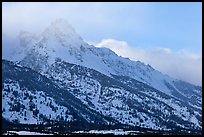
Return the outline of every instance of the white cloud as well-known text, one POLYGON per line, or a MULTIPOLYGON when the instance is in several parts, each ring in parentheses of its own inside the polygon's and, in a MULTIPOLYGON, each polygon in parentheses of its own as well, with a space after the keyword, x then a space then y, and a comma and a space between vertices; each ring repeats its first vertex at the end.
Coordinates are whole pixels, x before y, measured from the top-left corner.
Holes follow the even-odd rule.
POLYGON ((104 47, 106 45, 111 49, 118 51, 119 50, 123 50, 127 48, 128 48, 128 46, 127 42, 123 41, 120 41, 112 39, 106 39, 102 40, 99 44, 98 42, 97 47, 104 47))
POLYGON ((129 46, 127 42, 111 39, 103 39, 103 40, 95 45, 98 47, 106 47, 112 49, 117 54, 121 56, 130 58, 131 59, 136 61, 139 60, 145 63, 145 64, 149 64, 153 66, 156 69, 172 77, 179 79, 198 85, 202 85, 202 59, 201 55, 191 53, 185 50, 181 50, 177 52, 175 52, 168 48, 157 48, 151 49, 133 48, 129 46))

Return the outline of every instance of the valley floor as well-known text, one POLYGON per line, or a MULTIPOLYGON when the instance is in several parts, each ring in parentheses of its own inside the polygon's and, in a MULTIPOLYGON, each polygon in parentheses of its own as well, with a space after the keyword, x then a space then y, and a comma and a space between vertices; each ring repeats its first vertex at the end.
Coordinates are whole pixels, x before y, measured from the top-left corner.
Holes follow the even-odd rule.
POLYGON ((41 133, 37 132, 23 131, 8 131, 5 133, 2 134, 5 135, 52 135, 54 134, 41 133))
MULTIPOLYGON (((97 130, 81 131, 76 131, 62 134, 65 135, 152 135, 150 134, 155 135, 175 135, 176 133, 164 132, 161 133, 152 131, 138 131, 130 130, 118 129, 115 129, 111 130, 97 130)), ((48 133, 48 132, 46 133, 42 132, 20 131, 7 131, 2 134, 4 135, 59 135, 59 133, 58 132, 48 133)), ((185 134, 186 135, 192 135, 192 133, 188 132, 186 133, 185 134)), ((183 136, 184 134, 184 133, 182 134, 183 136)))

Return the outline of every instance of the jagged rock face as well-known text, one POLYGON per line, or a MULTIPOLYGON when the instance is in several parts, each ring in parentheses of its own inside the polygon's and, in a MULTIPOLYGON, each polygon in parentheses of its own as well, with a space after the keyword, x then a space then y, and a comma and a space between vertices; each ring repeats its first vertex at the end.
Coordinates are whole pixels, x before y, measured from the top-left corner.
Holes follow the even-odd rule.
MULTIPOLYGON (((43 31, 40 35, 36 35, 25 32, 21 32, 19 37, 21 47, 13 55, 13 59, 17 64, 8 63, 4 60, 3 73, 3 99, 7 105, 13 101, 5 99, 10 98, 14 96, 13 92, 8 92, 8 87, 14 91, 16 86, 18 94, 23 93, 17 101, 23 104, 28 102, 23 101, 24 93, 40 99, 44 96, 49 96, 54 103, 54 108, 57 108, 65 116, 57 117, 56 113, 51 111, 46 115, 44 119, 34 115, 29 111, 30 116, 29 120, 34 122, 39 121, 43 122, 47 117, 51 117, 55 120, 62 118, 66 121, 77 119, 83 120, 89 123, 102 123, 111 124, 121 123, 129 125, 158 129, 163 129, 167 130, 176 128, 195 129, 201 129, 202 121, 202 88, 170 77, 161 73, 150 66, 139 61, 135 62, 125 58, 120 57, 108 48, 97 48, 84 42, 83 40, 67 22, 59 18, 43 31), (30 72, 34 70, 37 77, 45 77, 50 85, 57 85, 55 92, 42 88, 38 89, 35 95, 33 90, 24 90, 20 89, 28 86, 24 82, 21 86, 18 79, 13 76, 18 75, 25 69, 30 72), (65 103, 70 96, 75 99, 70 101, 71 106, 65 103), (6 75, 10 71, 15 74, 6 75), (73 114, 78 114, 76 119, 73 114), (66 114, 64 107, 67 109, 66 114), (21 71, 16 72, 16 69, 21 71), (22 66, 15 66, 18 64, 22 66), (87 109, 82 109, 84 107, 87 109)), ((10 108, 4 108, 3 116, 8 119, 14 111, 10 108)), ((24 118, 19 112, 15 117, 11 117, 10 120, 17 118, 24 118)), ((39 102, 34 100, 35 107, 40 108, 39 102)), ((29 105, 22 107, 27 110, 29 105)), ((32 83, 31 78, 26 80, 32 83)), ((41 84, 37 79, 35 82, 41 84)), ((50 102, 43 101, 45 104, 50 102)), ((22 81, 26 81, 23 77, 22 81)))

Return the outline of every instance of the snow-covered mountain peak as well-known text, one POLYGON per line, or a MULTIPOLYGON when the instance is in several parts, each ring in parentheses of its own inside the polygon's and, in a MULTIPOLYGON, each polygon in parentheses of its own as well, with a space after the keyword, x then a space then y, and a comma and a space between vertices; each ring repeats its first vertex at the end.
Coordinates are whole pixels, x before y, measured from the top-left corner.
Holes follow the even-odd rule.
POLYGON ((62 44, 64 46, 71 46, 80 47, 82 45, 86 45, 86 44, 83 40, 76 32, 74 29, 66 20, 62 19, 58 19, 53 22, 52 22, 50 26, 48 26, 42 34, 42 37, 45 39, 51 39, 56 40, 62 44))

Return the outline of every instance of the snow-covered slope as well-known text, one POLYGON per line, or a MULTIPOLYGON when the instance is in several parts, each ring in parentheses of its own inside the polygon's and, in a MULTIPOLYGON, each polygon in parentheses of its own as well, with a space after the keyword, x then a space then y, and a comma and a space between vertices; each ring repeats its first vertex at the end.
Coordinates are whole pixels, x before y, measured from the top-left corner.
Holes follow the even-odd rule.
POLYGON ((52 79, 49 79, 33 70, 21 66, 9 61, 2 60, 2 84, 3 82, 2 89, 2 114, 3 118, 10 121, 15 123, 36 124, 46 123, 51 121, 56 122, 62 121, 64 122, 75 121, 82 122, 86 123, 94 120, 96 124, 97 123, 102 123, 113 122, 110 118, 108 120, 95 111, 90 109, 86 106, 78 99, 69 92, 69 88, 65 89, 60 88, 59 86, 52 82, 52 79))
POLYGON ((54 100, 53 98, 49 97, 47 97, 43 91, 30 91, 25 89, 21 90, 18 82, 10 81, 7 82, 9 83, 4 83, 3 86, 3 96, 2 105, 4 109, 2 115, 5 119, 10 119, 8 120, 17 122, 21 123, 38 124, 45 122, 43 120, 43 116, 48 118, 51 120, 56 120, 57 118, 59 121, 62 115, 65 120, 66 121, 70 121, 73 117, 67 113, 69 113, 69 111, 66 107, 58 105, 54 100))
POLYGON ((127 77, 121 76, 112 76, 116 78, 109 77, 97 71, 74 64, 67 63, 59 59, 54 62, 45 73, 46 77, 28 68, 3 60, 3 86, 2 90, 3 110, 3 118, 14 122, 34 124, 49 122, 51 121, 67 123, 75 121, 86 126, 92 124, 91 126, 118 125, 122 124, 128 126, 147 128, 149 129, 170 131, 175 129, 180 130, 187 130, 191 131, 196 130, 200 131, 202 123, 202 112, 201 105, 195 106, 165 94, 143 83, 127 77))
POLYGON ((70 91, 74 96, 78 98, 85 104, 91 108, 101 113, 106 116, 112 117, 124 124, 133 125, 138 125, 142 127, 157 129, 168 129, 168 125, 161 125, 161 123, 166 123, 162 120, 169 121, 174 121, 171 125, 173 126, 175 121, 178 125, 185 125, 184 123, 188 121, 193 123, 200 128, 199 120, 195 120, 193 115, 201 116, 201 104, 193 105, 189 102, 181 101, 175 98, 165 94, 143 83, 130 78, 125 77, 121 76, 114 76, 114 78, 111 78, 105 75, 101 74, 96 71, 82 67, 78 65, 71 65, 65 62, 59 60, 49 68, 46 74, 51 74, 47 77, 51 77, 55 79, 57 84, 66 89, 71 87, 72 90, 70 91), (131 85, 130 83, 133 83, 136 85, 131 85), (122 83, 125 81, 129 83, 122 83), (180 121, 180 124, 176 122, 180 121))

